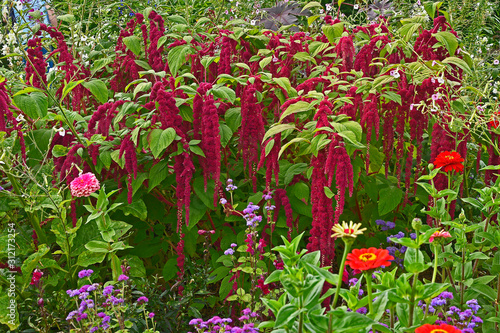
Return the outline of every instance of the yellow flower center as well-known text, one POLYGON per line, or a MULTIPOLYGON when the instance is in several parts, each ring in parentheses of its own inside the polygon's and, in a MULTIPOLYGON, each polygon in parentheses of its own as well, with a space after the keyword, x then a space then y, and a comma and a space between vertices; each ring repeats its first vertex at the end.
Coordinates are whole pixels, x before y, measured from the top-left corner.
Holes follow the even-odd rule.
POLYGON ((441 329, 434 329, 429 333, 448 333, 448 331, 441 329))
POLYGON ((378 257, 374 254, 372 253, 366 253, 361 255, 360 254, 359 259, 364 262, 374 260, 378 257))

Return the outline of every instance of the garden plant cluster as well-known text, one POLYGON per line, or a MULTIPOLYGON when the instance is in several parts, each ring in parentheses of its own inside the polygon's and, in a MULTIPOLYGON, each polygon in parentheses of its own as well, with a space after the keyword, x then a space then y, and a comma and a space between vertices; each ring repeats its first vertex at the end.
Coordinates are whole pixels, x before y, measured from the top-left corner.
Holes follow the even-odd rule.
POLYGON ((443 2, 371 0, 325 1, 119 1, 77 0, 72 2, 46 1, 57 16, 57 26, 46 24, 44 8, 33 8, 31 1, 3 1, 0 35, 0 332, 151 332, 272 332, 276 333, 391 332, 442 333, 499 332, 500 320, 500 127, 498 73, 500 69, 500 4, 496 1, 457 1, 443 2))

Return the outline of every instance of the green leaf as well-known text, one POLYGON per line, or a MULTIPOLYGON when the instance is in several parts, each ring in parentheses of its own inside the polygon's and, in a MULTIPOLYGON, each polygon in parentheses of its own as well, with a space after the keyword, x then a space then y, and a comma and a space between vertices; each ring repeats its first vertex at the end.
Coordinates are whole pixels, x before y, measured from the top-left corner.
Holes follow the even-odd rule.
POLYGON ((19 318, 18 306, 16 302, 16 292, 9 289, 6 284, 1 290, 0 303, 0 324, 7 325, 12 332, 15 332, 20 325, 19 318))
POLYGON ((140 82, 134 89, 133 94, 133 98, 134 98, 139 94, 137 93, 150 91, 152 84, 152 82, 140 82))
POLYGON ((233 132, 230 127, 223 123, 220 123, 219 127, 221 140, 221 146, 225 148, 231 139, 233 134, 233 132))
POLYGON ((467 63, 463 60, 457 57, 455 57, 451 56, 453 57, 449 57, 443 60, 442 63, 447 64, 451 64, 455 65, 465 71, 466 73, 471 74, 473 73, 467 63))
POLYGON ((147 208, 143 200, 139 199, 140 200, 135 200, 130 204, 123 205, 118 208, 123 211, 125 215, 132 215, 144 221, 147 219, 147 208))
POLYGON ((451 56, 452 56, 456 53, 455 52, 458 47, 458 42, 457 37, 453 34, 447 31, 443 31, 433 34, 433 35, 439 42, 445 46, 451 56))
POLYGON ((158 158, 165 149, 172 144, 176 136, 175 129, 170 127, 162 131, 162 130, 158 129, 154 129, 150 134, 150 147, 154 157, 158 158))
POLYGON ((172 15, 167 17, 167 20, 180 24, 183 24, 188 25, 188 23, 182 16, 176 15, 172 15))
POLYGON ((47 115, 48 103, 48 99, 44 92, 32 92, 28 94, 22 94, 14 96, 13 100, 16 106, 20 109, 29 117, 33 119, 43 118, 47 115))
POLYGON ((295 126, 292 124, 279 124, 271 127, 266 133, 263 138, 262 142, 265 142, 267 138, 282 132, 289 129, 295 129, 295 126))
POLYGON ((299 102, 289 105, 287 108, 281 115, 279 121, 280 122, 281 122, 288 116, 292 114, 308 111, 312 109, 312 104, 304 101, 297 101, 299 102))
POLYGON ((168 175, 168 161, 169 160, 165 159, 158 163, 153 166, 150 170, 149 175, 149 191, 150 191, 162 182, 168 175))
POLYGON ((77 265, 83 267, 87 267, 95 264, 100 263, 105 259, 106 253, 102 252, 93 252, 85 251, 78 256, 77 265))
POLYGON ((226 123, 232 131, 233 133, 237 132, 238 129, 241 125, 241 118, 242 120, 241 113, 241 108, 239 107, 237 108, 231 108, 226 111, 225 115, 225 119, 226 123))
POLYGON ((328 40, 332 45, 335 45, 336 43, 335 39, 341 37, 344 31, 344 22, 340 22, 333 25, 326 25, 326 24, 322 26, 323 33, 324 33, 328 40))
POLYGON ((270 56, 268 57, 266 57, 262 59, 259 63, 259 67, 262 69, 263 69, 272 61, 272 57, 270 56))
POLYGON ((141 40, 139 37, 135 36, 130 36, 123 38, 123 42, 127 47, 130 50, 136 55, 140 55, 142 47, 141 46, 141 40))
POLYGON ((411 22, 402 26, 398 31, 399 34, 403 37, 406 42, 409 42, 415 32, 421 27, 421 23, 415 22, 411 22))
POLYGON ((398 206, 401 201, 403 197, 403 191, 396 187, 390 187, 381 189, 379 193, 380 197, 378 205, 378 212, 380 216, 382 216, 394 210, 398 206))
POLYGON ((177 266, 177 262, 176 258, 170 258, 165 264, 163 268, 163 277, 165 281, 169 281, 175 277, 177 276, 178 267, 177 266))
POLYGON ((109 252, 109 248, 108 243, 101 241, 91 240, 93 241, 88 242, 85 246, 86 249, 92 252, 101 253, 107 253, 109 252))
POLYGON ((232 268, 222 266, 217 268, 216 268, 208 278, 208 282, 209 284, 217 282, 221 280, 227 276, 231 269, 232 268))
POLYGON ((295 320, 294 319, 298 316, 299 312, 299 310, 295 304, 287 304, 282 307, 281 307, 276 316, 275 327, 276 328, 278 328, 287 325, 290 327, 292 327, 295 320))
POLYGON ((180 45, 171 49, 168 54, 167 59, 169 68, 171 73, 174 77, 176 76, 178 71, 182 65, 186 62, 186 56, 190 51, 190 46, 186 45, 180 45))
POLYGON ((212 94, 217 97, 228 101, 233 104, 236 98, 236 93, 232 89, 228 87, 223 86, 221 87, 211 89, 212 94))
POLYGON ((404 266, 407 271, 411 273, 419 273, 427 269, 433 263, 425 264, 425 259, 423 254, 420 250, 413 248, 408 248, 405 254, 404 262, 404 266))
POLYGON ((83 82, 82 85, 89 90, 95 96, 97 100, 103 104, 107 102, 108 98, 108 91, 106 85, 103 81, 96 79, 91 81, 85 82, 83 82))

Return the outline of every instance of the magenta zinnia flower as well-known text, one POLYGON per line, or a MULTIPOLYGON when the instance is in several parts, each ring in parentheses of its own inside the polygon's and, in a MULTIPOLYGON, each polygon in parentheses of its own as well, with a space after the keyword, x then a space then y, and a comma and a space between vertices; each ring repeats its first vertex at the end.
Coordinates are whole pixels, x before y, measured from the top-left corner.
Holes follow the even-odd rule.
POLYGON ((93 173, 85 173, 74 179, 70 184, 71 194, 76 197, 88 197, 92 193, 100 189, 100 184, 96 177, 93 173))

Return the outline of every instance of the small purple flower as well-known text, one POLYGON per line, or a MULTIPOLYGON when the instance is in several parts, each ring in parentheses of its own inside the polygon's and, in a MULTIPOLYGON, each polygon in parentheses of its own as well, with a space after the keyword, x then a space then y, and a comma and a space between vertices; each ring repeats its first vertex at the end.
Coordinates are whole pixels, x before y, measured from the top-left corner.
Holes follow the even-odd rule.
POLYGON ((78 277, 81 279, 85 277, 90 277, 92 273, 93 275, 93 270, 89 269, 87 270, 83 270, 78 273, 78 277))
POLYGON ((348 284, 349 282, 349 287, 352 287, 356 285, 358 281, 358 279, 356 278, 351 278, 350 280, 349 278, 348 284))
POLYGON ((201 323, 202 322, 204 321, 200 318, 194 318, 196 319, 192 319, 189 323, 189 325, 197 325, 201 323))
POLYGON ((150 313, 149 314, 149 318, 153 318, 155 315, 156 314, 152 312, 150 313))
POLYGON ((362 307, 358 309, 357 308, 356 312, 361 314, 365 314, 367 313, 367 309, 366 307, 362 307))
POLYGON ((229 246, 233 248, 238 246, 236 245, 238 244, 233 243, 229 246))
POLYGON ((140 304, 147 303, 149 301, 147 297, 143 296, 142 296, 138 298, 137 303, 140 304))
POLYGON ((77 320, 78 322, 84 319, 87 319, 88 316, 87 313, 84 313, 80 314, 77 318, 77 320))
POLYGON ((414 240, 418 237, 417 236, 416 233, 410 233, 410 238, 414 240))
POLYGON ((103 324, 108 323, 109 323, 109 322, 111 318, 111 317, 106 315, 106 317, 105 315, 102 319, 103 324))
POLYGON ((249 320, 249 316, 248 315, 244 315, 240 317, 239 320, 242 321, 249 320))
POLYGON ((129 280, 129 277, 126 275, 122 274, 118 277, 118 281, 124 281, 129 280))
POLYGON ((227 204, 227 200, 225 198, 221 198, 220 201, 221 204, 223 205, 227 204))
POLYGON ((225 251, 224 252, 225 255, 232 255, 234 254, 234 250, 231 248, 230 248, 225 251))
POLYGON ((246 308, 242 310, 242 312, 244 315, 248 315, 252 312, 251 309, 247 308, 246 308))
POLYGON ((77 313, 78 315, 78 311, 71 311, 66 318, 67 321, 71 320, 77 313))
POLYGON ((90 329, 90 333, 92 333, 96 332, 99 328, 98 326, 95 326, 90 329))
POLYGON ((106 296, 112 293, 114 289, 114 286, 113 285, 109 285, 109 286, 104 287, 103 294, 103 296, 106 296))
POLYGON ((70 297, 74 297, 75 296, 80 295, 80 291, 77 289, 73 290, 67 290, 66 292, 70 297))
POLYGON ((266 194, 262 196, 263 199, 267 201, 267 200, 271 200, 272 199, 272 195, 270 194, 266 194))
POLYGON ((478 303, 476 299, 472 299, 468 301, 467 300, 466 304, 474 313, 478 313, 477 312, 481 307, 478 303))
POLYGON ((107 315, 103 312, 99 312, 97 315, 99 316, 97 317, 103 318, 107 315))

